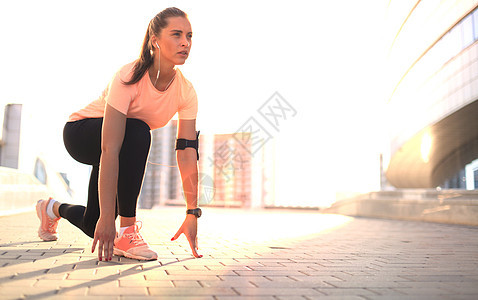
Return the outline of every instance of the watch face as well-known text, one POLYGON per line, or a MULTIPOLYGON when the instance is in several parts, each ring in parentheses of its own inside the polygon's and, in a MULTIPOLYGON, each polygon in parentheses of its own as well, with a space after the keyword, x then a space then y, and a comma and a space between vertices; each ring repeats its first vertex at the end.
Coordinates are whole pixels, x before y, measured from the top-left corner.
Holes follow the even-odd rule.
POLYGON ((199 208, 195 208, 197 209, 191 209, 187 210, 187 214, 192 214, 198 218, 201 217, 202 213, 201 209, 199 208))

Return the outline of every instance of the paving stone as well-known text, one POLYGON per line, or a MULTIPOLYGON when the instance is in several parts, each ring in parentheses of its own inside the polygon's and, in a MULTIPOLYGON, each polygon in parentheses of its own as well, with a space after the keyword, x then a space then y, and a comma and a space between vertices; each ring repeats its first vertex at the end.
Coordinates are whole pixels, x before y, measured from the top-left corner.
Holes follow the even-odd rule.
POLYGON ((474 282, 474 283, 462 285, 462 284, 451 283, 445 285, 443 282, 440 286, 440 289, 442 289, 446 291, 451 294, 458 295, 478 295, 478 283, 474 282))
POLYGON ((174 287, 182 287, 195 288, 199 288, 203 286, 196 280, 174 280, 173 283, 174 287))
POLYGON ((327 296, 307 296, 307 299, 310 300, 361 300, 368 299, 368 298, 361 296, 347 295, 335 296, 331 296, 325 295, 327 296))
POLYGON ((15 286, 18 287, 30 287, 34 286, 37 282, 37 280, 35 279, 25 279, 13 280, 10 278, 0 278, 0 288, 7 287, 15 286))
MULTIPOLYGON (((250 281, 255 283, 262 282, 267 282, 272 281, 266 277, 256 276, 249 276, 251 277, 243 276, 218 276, 218 277, 221 281, 233 283, 237 282, 241 282, 250 281)), ((277 277, 278 279, 279 281, 279 277, 277 277)))
POLYGON ((0 295, 2 299, 11 297, 15 299, 18 299, 26 297, 43 298, 47 298, 56 295, 58 291, 57 289, 50 288, 28 287, 2 287, 0 290, 0 295))
POLYGON ((234 300, 245 299, 264 300, 277 300, 277 297, 273 296, 255 296, 252 298, 248 296, 219 296, 215 298, 218 300, 234 300))
MULTIPOLYGON (((213 296, 167 296, 167 300, 215 300, 217 299, 213 296)), ((154 297, 150 296, 123 296, 119 299, 122 300, 148 300, 155 299, 154 297)), ((161 299, 163 298, 158 298, 161 299)))
POLYGON ((253 270, 248 270, 234 271, 240 276, 290 276, 300 276, 305 274, 299 271, 293 270, 285 270, 281 269, 281 270, 274 271, 274 270, 269 271, 265 271, 257 270, 259 271, 253 270))
POLYGON ((359 282, 378 282, 376 281, 385 282, 408 282, 413 281, 407 278, 409 277, 402 275, 390 275, 386 274, 380 275, 376 274, 370 275, 353 275, 344 274, 340 275, 336 275, 336 280, 338 277, 339 281, 352 282, 356 281, 359 282))
POLYGON ((202 287, 215 287, 213 288, 220 287, 228 287, 233 288, 244 287, 248 288, 257 287, 257 283, 256 285, 253 281, 246 280, 242 281, 215 281, 201 280, 199 282, 202 287))
POLYGON ((303 295, 320 295, 321 293, 316 290, 312 288, 263 288, 257 287, 259 288, 234 288, 241 296, 265 296, 263 295, 283 296, 292 295, 290 296, 303 295))
POLYGON ((37 281, 34 285, 36 287, 48 287, 60 289, 70 287, 82 287, 101 286, 105 288, 115 288, 119 286, 118 281, 112 281, 90 280, 46 280, 42 279, 37 281))
POLYGON ((294 296, 289 295, 285 296, 275 296, 276 299, 283 300, 306 300, 308 299, 304 296, 294 296))
POLYGON ((120 280, 124 280, 122 281, 131 280, 144 280, 146 279, 144 274, 141 272, 137 272, 139 273, 128 274, 130 273, 120 273, 118 277, 115 279, 120 280))
POLYGON ((335 296, 357 295, 359 296, 370 295, 375 295, 377 294, 370 289, 362 288, 316 288, 316 290, 326 295, 335 296))
POLYGON ((180 207, 166 207, 159 210, 139 210, 143 223, 142 235, 160 255, 160 260, 147 262, 115 256, 111 262, 98 262, 96 253, 90 253, 92 240, 66 221, 59 221, 60 240, 52 242, 40 242, 36 234, 38 223, 34 212, 13 216, 0 217, 0 228, 8 232, 15 232, 15 236, 0 235, 0 299, 18 299, 29 295, 34 298, 63 299, 151 299, 151 297, 173 299, 286 299, 290 300, 303 299, 478 299, 478 228, 440 224, 346 217, 336 216, 344 221, 343 225, 325 231, 321 230, 320 220, 330 220, 330 216, 317 213, 283 210, 279 212, 206 208, 209 218, 201 219, 200 234, 200 253, 205 256, 201 259, 193 259, 187 242, 183 237, 174 242, 168 241, 179 225, 184 209, 180 207), (263 230, 263 223, 287 226, 298 234, 281 237, 263 230), (254 230, 249 237, 229 235, 246 218, 254 230), (316 232, 309 232, 307 236, 301 236, 302 224, 314 224, 316 232), (22 219, 22 226, 15 226, 13 220, 22 219), (161 220, 161 226, 156 226, 157 220, 161 220))
POLYGON ((476 282, 478 285, 478 280, 476 279, 471 278, 464 275, 427 275, 425 276, 403 275, 400 277, 402 277, 409 280, 409 281, 430 282, 476 282))
POLYGON ((385 296, 404 296, 405 294, 401 292, 400 291, 399 289, 389 288, 368 288, 366 289, 378 295, 385 296))
POLYGON ((184 270, 170 270, 166 269, 165 271, 168 275, 175 276, 173 275, 186 276, 196 276, 199 274, 202 276, 226 276, 230 275, 233 276, 237 276, 240 271, 222 270, 203 270, 199 271, 182 269, 184 270))
POLYGON ((151 296, 157 296, 167 297, 172 296, 215 296, 234 295, 238 295, 232 288, 212 287, 211 288, 205 287, 196 289, 186 288, 167 288, 149 287, 148 290, 151 296))
POLYGON ((114 296, 118 295, 137 296, 144 296, 148 295, 148 293, 147 288, 143 287, 118 287, 113 289, 109 288, 110 289, 99 286, 95 286, 88 289, 88 295, 98 295, 107 296, 111 295, 114 296))
POLYGON ((14 281, 22 279, 27 279, 31 278, 36 279, 50 279, 61 280, 65 279, 68 274, 69 273, 52 273, 48 274, 46 270, 35 270, 37 271, 25 272, 20 272, 10 278, 14 281))
MULTIPOLYGON (((264 276, 263 278, 267 279, 267 281, 258 281, 261 282, 282 282, 287 283, 294 282, 298 281, 296 280, 291 276, 264 276)), ((250 278, 255 278, 251 276, 250 278)))
POLYGON ((256 283, 255 285, 260 288, 319 288, 324 287, 329 288, 333 286, 323 281, 304 281, 300 282, 296 281, 284 282, 279 282, 272 281, 268 282, 264 282, 256 283))
POLYGON ((119 282, 119 286, 122 287, 174 287, 172 281, 166 280, 162 281, 154 280, 140 280, 124 279, 120 279, 119 282))
POLYGON ((432 298, 428 295, 424 295, 402 296, 404 295, 398 296, 391 296, 387 295, 387 296, 380 295, 370 296, 366 296, 365 299, 376 300, 402 300, 406 299, 415 300, 431 300, 429 299, 438 300, 451 300, 449 299, 458 300, 476 300, 476 295, 471 296, 467 295, 438 295, 434 294, 432 298))
POLYGON ((326 282, 333 286, 339 288, 385 288, 404 287, 409 286, 409 282, 404 282, 382 281, 362 281, 359 280, 355 281, 346 281, 338 282, 340 281, 326 282))
POLYGON ((310 276, 302 275, 304 276, 299 276, 293 275, 295 276, 290 276, 288 277, 296 281, 306 282, 322 281, 332 282, 339 281, 345 281, 342 279, 342 275, 340 273, 339 275, 329 276, 310 276))
POLYGON ((88 287, 67 287, 63 288, 59 288, 57 294, 59 296, 65 298, 69 298, 72 296, 84 297, 87 296, 88 290, 89 290, 88 287))
MULTIPOLYGON (((146 280, 152 280, 150 281, 161 280, 167 280, 171 281, 176 280, 183 280, 187 277, 186 276, 178 275, 173 275, 153 274, 148 274, 144 275, 146 280)), ((204 275, 197 274, 196 276, 192 277, 195 280, 215 280, 219 281, 220 279, 216 276, 212 275, 208 275, 204 276, 204 275)))

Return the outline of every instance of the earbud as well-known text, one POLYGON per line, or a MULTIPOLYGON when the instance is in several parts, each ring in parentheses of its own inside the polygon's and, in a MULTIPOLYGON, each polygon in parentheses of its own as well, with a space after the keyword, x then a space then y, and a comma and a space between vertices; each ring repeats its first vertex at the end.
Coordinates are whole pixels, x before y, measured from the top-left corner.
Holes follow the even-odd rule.
MULTIPOLYGON (((159 77, 160 73, 160 64, 158 64, 158 69, 156 79, 153 85, 156 85, 156 83, 159 77)), ((158 49, 159 51, 160 49, 160 48, 157 42, 155 43, 158 49)), ((159 61, 159 56, 158 58, 158 63, 159 61)))

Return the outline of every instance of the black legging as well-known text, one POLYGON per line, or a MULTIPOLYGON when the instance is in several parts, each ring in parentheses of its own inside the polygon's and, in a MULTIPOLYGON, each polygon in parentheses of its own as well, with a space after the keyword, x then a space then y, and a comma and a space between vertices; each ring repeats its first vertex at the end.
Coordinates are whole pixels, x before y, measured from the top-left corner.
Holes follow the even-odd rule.
MULTIPOLYGON (((103 118, 91 118, 67 123, 65 124, 63 135, 65 146, 70 155, 76 160, 84 164, 93 165, 89 183, 87 206, 64 204, 60 205, 59 210, 60 216, 66 219, 89 236, 93 238, 100 212, 98 192, 98 180, 101 149, 101 135, 103 118)), ((142 184, 151 142, 151 135, 149 126, 143 121, 136 119, 127 119, 124 139, 119 156, 119 169, 115 216, 132 217, 136 216, 136 207, 142 184)))

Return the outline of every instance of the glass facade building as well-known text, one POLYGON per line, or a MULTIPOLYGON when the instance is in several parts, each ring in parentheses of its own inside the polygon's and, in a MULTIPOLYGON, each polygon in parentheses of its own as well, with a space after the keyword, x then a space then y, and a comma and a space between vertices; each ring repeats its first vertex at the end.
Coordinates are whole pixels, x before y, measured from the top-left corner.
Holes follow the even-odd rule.
POLYGON ((388 103, 391 141, 386 174, 388 181, 394 186, 400 188, 433 188, 447 185, 463 175, 465 166, 478 158, 478 1, 399 1, 390 1, 388 12, 395 17, 390 18, 389 30, 394 38, 389 49, 389 82, 394 83, 390 88, 388 103))

